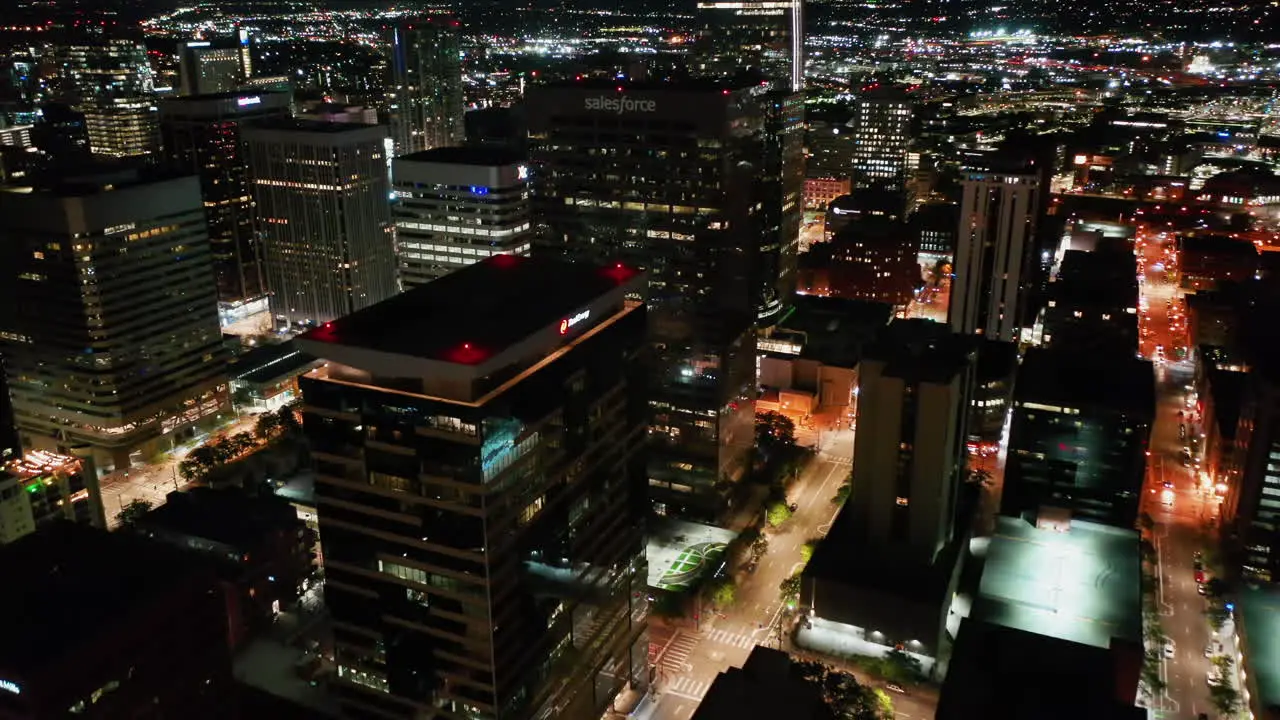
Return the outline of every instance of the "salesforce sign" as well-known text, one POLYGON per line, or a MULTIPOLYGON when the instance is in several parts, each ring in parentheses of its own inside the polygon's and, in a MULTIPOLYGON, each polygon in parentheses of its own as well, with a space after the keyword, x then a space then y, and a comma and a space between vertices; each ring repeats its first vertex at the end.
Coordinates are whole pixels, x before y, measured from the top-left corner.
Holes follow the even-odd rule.
POLYGON ((620 97, 598 96, 585 99, 585 110, 609 112, 621 115, 625 113, 638 112, 655 112, 657 104, 655 100, 638 99, 630 97, 620 97))

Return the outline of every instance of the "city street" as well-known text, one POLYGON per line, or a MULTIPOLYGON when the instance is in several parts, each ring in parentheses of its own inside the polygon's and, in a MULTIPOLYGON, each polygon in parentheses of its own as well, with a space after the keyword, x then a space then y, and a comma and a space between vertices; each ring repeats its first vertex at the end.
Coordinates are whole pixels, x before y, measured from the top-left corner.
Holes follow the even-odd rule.
MULTIPOLYGON (((702 613, 697 630, 689 628, 674 629, 654 621, 651 625, 651 643, 659 662, 656 690, 658 697, 650 716, 656 720, 688 720, 718 673, 730 667, 740 667, 756 644, 789 647, 789 642, 779 637, 782 629, 779 584, 800 568, 803 543, 828 531, 837 509, 830 501, 839 487, 851 475, 853 431, 824 434, 822 450, 811 460, 790 492, 790 500, 798 505, 795 515, 776 530, 765 530, 770 546, 754 574, 741 574, 736 602, 725 614, 702 613)), ((919 720, 932 717, 935 703, 923 698, 893 694, 898 719, 919 720)))
POLYGON ((918 318, 931 320, 942 323, 946 323, 950 297, 951 283, 950 279, 944 279, 940 285, 935 287, 931 284, 932 273, 928 273, 931 282, 907 307, 905 316, 909 318, 918 318))
MULTIPOLYGON (((1142 507, 1155 521, 1154 537, 1159 563, 1158 603, 1163 631, 1174 646, 1171 658, 1162 649, 1162 675, 1168 687, 1157 703, 1160 718, 1197 718, 1200 713, 1216 716, 1210 704, 1207 678, 1214 665, 1205 653, 1213 632, 1205 616, 1206 599, 1198 593, 1194 567, 1195 553, 1208 547, 1207 532, 1216 517, 1217 499, 1210 488, 1202 484, 1192 461, 1184 459, 1185 438, 1201 433, 1190 390, 1194 369, 1191 361, 1173 362, 1174 350, 1186 342, 1180 293, 1160 267, 1170 257, 1164 252, 1171 242, 1140 233, 1149 242, 1140 250, 1147 281, 1140 288, 1144 301, 1142 353, 1156 362, 1157 410, 1150 446, 1150 457, 1142 507)), ((1228 636, 1218 638, 1230 647, 1228 636)))
POLYGON ((232 435, 243 432, 252 432, 256 425, 257 415, 246 415, 222 427, 212 434, 203 434, 165 454, 162 462, 134 467, 126 471, 117 471, 101 478, 100 487, 104 509, 109 529, 113 529, 119 525, 119 514, 124 507, 136 500, 145 500, 155 507, 164 504, 169 492, 184 489, 190 485, 177 472, 178 466, 190 452, 216 434, 232 435))

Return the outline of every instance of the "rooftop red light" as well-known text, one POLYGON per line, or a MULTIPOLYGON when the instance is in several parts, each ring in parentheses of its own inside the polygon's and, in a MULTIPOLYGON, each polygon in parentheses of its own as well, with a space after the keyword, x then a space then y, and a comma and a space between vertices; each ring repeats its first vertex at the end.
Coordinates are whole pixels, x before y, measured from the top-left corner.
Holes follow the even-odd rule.
POLYGON ((639 271, 628 267, 621 263, 616 263, 612 266, 605 267, 602 271, 605 276, 617 283, 622 283, 634 277, 639 271))
POLYGON ((488 353, 469 342, 465 342, 460 345, 450 350, 445 353, 445 359, 450 362, 467 365, 476 365, 488 358, 488 353))

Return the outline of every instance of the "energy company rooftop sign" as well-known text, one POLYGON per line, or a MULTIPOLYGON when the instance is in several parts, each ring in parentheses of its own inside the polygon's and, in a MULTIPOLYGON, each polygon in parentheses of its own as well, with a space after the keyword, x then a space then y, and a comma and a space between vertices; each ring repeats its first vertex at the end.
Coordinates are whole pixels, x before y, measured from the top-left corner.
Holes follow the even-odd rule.
POLYGON ((601 95, 601 96, 585 98, 585 110, 611 112, 621 115, 621 114, 634 112, 645 113, 656 111, 657 105, 656 100, 639 99, 628 97, 613 97, 601 95))

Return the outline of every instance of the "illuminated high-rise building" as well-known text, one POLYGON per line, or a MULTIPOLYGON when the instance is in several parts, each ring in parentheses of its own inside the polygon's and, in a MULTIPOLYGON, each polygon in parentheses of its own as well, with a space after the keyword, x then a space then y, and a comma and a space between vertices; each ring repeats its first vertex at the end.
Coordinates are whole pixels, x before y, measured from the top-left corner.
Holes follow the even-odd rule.
POLYGON ((85 118, 92 154, 107 158, 155 157, 160 147, 158 106, 152 97, 139 96, 124 98, 103 98, 80 106, 85 118))
POLYGON ((649 682, 645 548, 646 328, 643 275, 629 269, 497 255, 304 334, 294 342, 325 364, 300 378, 304 409, 303 427, 314 451, 319 531, 324 541, 325 598, 334 622, 335 672, 331 686, 348 717, 399 719, 450 718, 597 720, 626 685, 643 693, 649 682))
POLYGON ((265 291, 259 246, 256 240, 252 194, 249 187, 241 142, 241 126, 254 121, 290 118, 291 96, 287 93, 262 91, 173 98, 161 100, 161 134, 166 158, 180 170, 197 175, 200 179, 213 253, 219 301, 233 303, 261 296, 265 291))
POLYGON ((948 321, 955 332, 981 334, 994 340, 1019 341, 1025 319, 1027 294, 1030 290, 1035 250, 1035 228, 1041 193, 1045 192, 1038 175, 1023 164, 1007 166, 1001 161, 989 162, 984 160, 973 164, 964 171, 962 199, 948 321))
POLYGON ((447 147, 396 158, 393 162, 393 185, 397 199, 394 208, 401 285, 405 291, 496 254, 529 255, 532 236, 527 166, 521 156, 504 149, 477 147, 447 147))
POLYGON ((390 37, 391 69, 391 126, 396 155, 400 156, 444 146, 461 145, 465 137, 463 122, 464 109, 458 21, 446 18, 417 18, 403 21, 392 28, 390 37))
POLYGON ((262 244, 264 273, 270 296, 270 306, 277 323, 286 328, 312 326, 344 316, 397 294, 396 264, 385 155, 385 126, 284 119, 258 123, 243 130, 242 139, 262 244))
POLYGON ((804 87, 804 43, 803 0, 768 0, 745 2, 738 0, 701 0, 697 5, 699 17, 705 24, 705 32, 697 56, 697 73, 711 77, 727 77, 743 71, 760 72, 777 90, 798 91, 804 87))
POLYGON ((216 45, 210 41, 190 41, 182 44, 179 51, 180 75, 179 95, 188 96, 233 92, 247 75, 244 65, 247 54, 240 46, 226 46, 216 45))
POLYGON ((873 91, 860 97, 854 102, 853 116, 849 123, 852 140, 849 146, 851 167, 852 188, 903 192, 907 175, 907 153, 910 140, 911 104, 903 97, 890 91, 879 92, 873 91))
POLYGON ((0 246, 4 277, 0 284, 0 341, 17 425, 25 448, 71 454, 85 447, 100 470, 120 469, 182 441, 189 427, 227 408, 226 356, 217 319, 209 243, 196 178, 151 179, 134 172, 116 171, 63 186, 13 188, 0 194, 0 229, 7 241, 0 246))
POLYGON ((796 287, 796 267, 800 230, 803 219, 803 201, 805 174, 804 139, 804 105, 802 93, 773 92, 759 98, 765 109, 765 160, 761 180, 767 185, 766 200, 761 207, 765 240, 762 245, 756 282, 758 297, 756 303, 757 322, 762 326, 771 326, 785 313, 796 287))
POLYGON ((94 155, 107 158, 152 157, 159 150, 158 109, 154 100, 154 77, 143 43, 131 40, 116 39, 102 42, 57 46, 52 49, 55 72, 51 81, 53 96, 66 102, 84 115, 91 151, 94 155))
POLYGON ((53 68, 49 83, 52 98, 72 105, 102 97, 135 97, 148 96, 154 92, 154 78, 144 45, 136 40, 117 39, 104 41, 84 42, 49 47, 47 61, 53 68))
POLYGON ((770 310, 763 289, 777 287, 777 272, 794 262, 782 255, 795 249, 779 242, 782 185, 768 132, 773 123, 759 84, 694 81, 686 83, 575 83, 535 86, 527 94, 535 222, 534 253, 599 263, 619 262, 649 271, 651 335, 655 348, 652 406, 650 483, 656 511, 713 518, 721 509, 717 487, 744 475, 753 438, 756 318, 770 310))
POLYGON ((248 30, 240 27, 237 31, 237 37, 241 59, 241 70, 244 80, 253 76, 252 53, 252 44, 251 37, 248 30))

